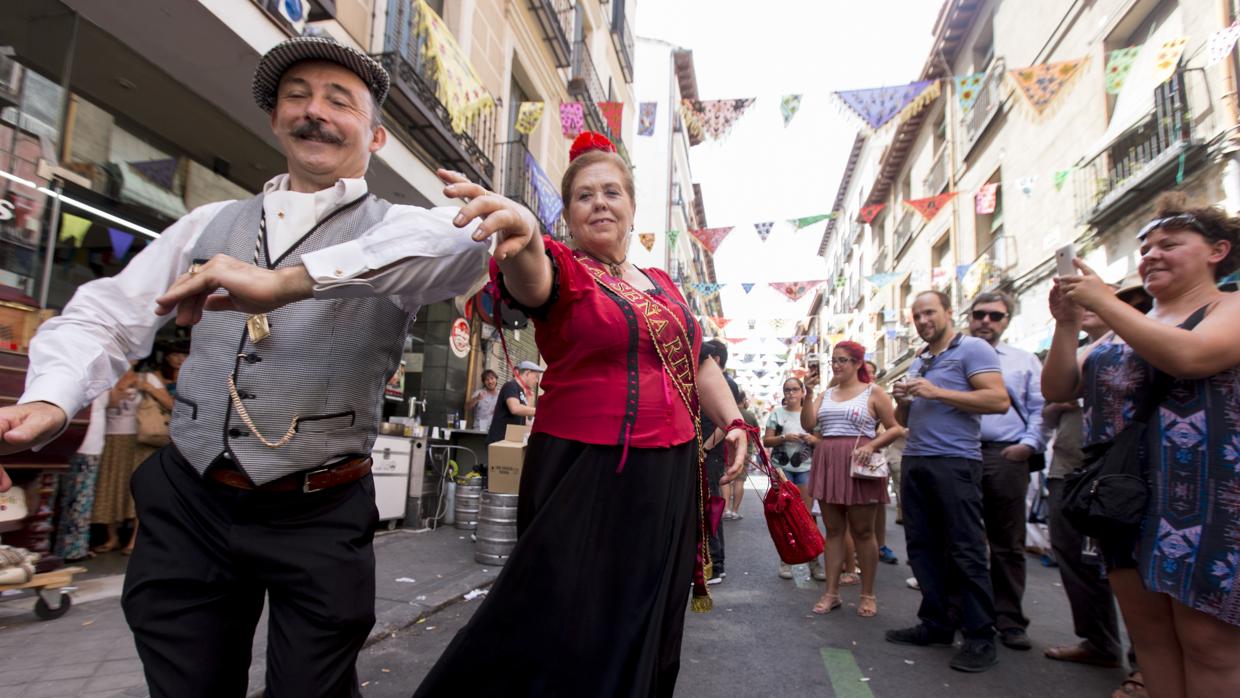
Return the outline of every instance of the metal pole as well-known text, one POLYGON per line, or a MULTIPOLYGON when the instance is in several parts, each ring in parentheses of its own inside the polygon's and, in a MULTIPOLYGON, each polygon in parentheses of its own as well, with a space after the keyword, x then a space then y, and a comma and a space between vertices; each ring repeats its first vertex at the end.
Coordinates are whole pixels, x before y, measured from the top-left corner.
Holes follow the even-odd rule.
POLYGON ((61 203, 60 194, 63 188, 62 182, 58 179, 53 182, 52 190, 56 193, 53 197, 51 214, 48 229, 47 248, 44 259, 39 297, 38 298, 40 309, 46 309, 49 292, 50 280, 54 262, 54 257, 60 224, 60 209, 61 203))

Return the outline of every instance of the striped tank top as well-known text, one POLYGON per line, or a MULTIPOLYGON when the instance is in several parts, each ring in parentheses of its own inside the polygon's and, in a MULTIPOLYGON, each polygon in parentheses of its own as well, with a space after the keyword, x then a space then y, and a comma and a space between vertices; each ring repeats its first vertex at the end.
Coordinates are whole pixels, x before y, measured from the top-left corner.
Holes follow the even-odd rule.
POLYGON ((853 398, 843 402, 837 402, 833 399, 835 388, 830 389, 823 398, 817 417, 818 432, 822 437, 845 436, 854 437, 859 435, 871 438, 876 436, 877 420, 869 408, 868 402, 872 391, 872 384, 853 398))

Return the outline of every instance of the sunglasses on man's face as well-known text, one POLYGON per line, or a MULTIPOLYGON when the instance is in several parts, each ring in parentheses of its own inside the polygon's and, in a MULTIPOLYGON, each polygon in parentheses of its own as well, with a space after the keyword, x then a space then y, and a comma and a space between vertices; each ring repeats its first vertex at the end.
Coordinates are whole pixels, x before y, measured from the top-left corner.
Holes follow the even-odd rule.
POLYGON ((972 320, 981 321, 988 318, 992 322, 999 322, 1008 316, 1008 313, 999 311, 990 311, 976 310, 972 312, 972 320))

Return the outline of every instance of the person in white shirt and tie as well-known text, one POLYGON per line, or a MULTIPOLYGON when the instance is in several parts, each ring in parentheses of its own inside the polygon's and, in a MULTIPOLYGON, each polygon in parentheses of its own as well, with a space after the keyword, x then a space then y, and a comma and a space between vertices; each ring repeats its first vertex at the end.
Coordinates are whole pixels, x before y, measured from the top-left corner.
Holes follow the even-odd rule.
POLYGON ((288 172, 272 179, 258 198, 202 205, 168 228, 120 273, 82 286, 60 316, 45 323, 31 344, 27 388, 18 405, 0 408, 0 455, 43 445, 61 432, 70 416, 115 382, 131 360, 148 354, 156 333, 172 314, 180 325, 194 325, 190 355, 180 371, 170 430, 172 442, 139 467, 131 483, 143 528, 125 579, 123 604, 153 696, 245 696, 253 635, 266 599, 269 611, 267 692, 277 695, 318 696, 359 695, 355 659, 374 622, 375 576, 372 540, 377 521, 369 456, 381 415, 382 387, 398 364, 408 323, 420 306, 469 292, 485 278, 486 237, 497 233, 499 258, 521 248, 539 228, 533 214, 517 203, 479 190, 460 175, 440 170, 446 197, 475 196, 467 210, 392 205, 368 193, 365 177, 371 156, 387 141, 378 113, 389 87, 389 75, 374 59, 325 37, 298 37, 279 44, 260 59, 252 90, 287 158, 288 172))

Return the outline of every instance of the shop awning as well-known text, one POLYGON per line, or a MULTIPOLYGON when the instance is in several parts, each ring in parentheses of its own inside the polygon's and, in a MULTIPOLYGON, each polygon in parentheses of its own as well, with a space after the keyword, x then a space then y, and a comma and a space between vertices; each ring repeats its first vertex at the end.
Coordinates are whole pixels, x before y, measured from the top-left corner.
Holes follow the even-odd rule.
POLYGON ((117 197, 123 202, 140 206, 150 209, 174 220, 181 218, 189 212, 182 198, 147 179, 125 161, 120 163, 112 163, 118 173, 117 197))

